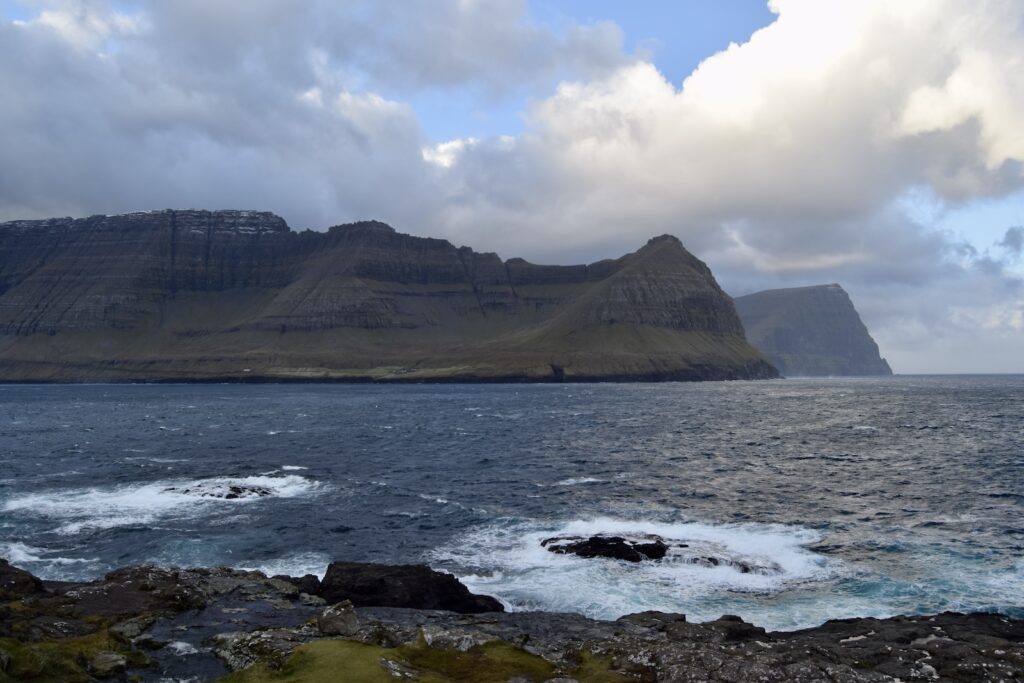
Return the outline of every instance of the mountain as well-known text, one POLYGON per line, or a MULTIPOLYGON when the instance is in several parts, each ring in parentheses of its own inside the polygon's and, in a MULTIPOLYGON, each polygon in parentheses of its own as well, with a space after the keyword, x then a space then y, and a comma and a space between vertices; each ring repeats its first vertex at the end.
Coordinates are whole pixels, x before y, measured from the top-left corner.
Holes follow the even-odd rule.
POLYGON ((736 298, 735 303, 750 343, 760 350, 786 376, 848 376, 892 375, 891 370, 886 360, 880 357, 879 348, 867 330, 847 293, 837 283, 817 286, 769 290, 736 298))
POLYGON ((671 236, 656 237, 633 254, 588 265, 546 266, 456 247, 447 241, 399 234, 386 224, 370 221, 332 227, 328 232, 292 232, 283 219, 267 212, 169 210, 121 215, 0 223, 0 381, 207 381, 238 380, 457 381, 688 380, 777 377, 775 369, 747 343, 732 301, 719 287, 707 267, 671 236))

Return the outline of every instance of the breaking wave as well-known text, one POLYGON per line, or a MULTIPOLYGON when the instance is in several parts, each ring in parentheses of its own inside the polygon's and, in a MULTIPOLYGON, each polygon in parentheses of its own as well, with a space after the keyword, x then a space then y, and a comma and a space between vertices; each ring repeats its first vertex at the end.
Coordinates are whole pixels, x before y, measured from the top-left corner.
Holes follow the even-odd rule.
POLYGON ((321 488, 319 482, 296 475, 272 476, 261 475, 246 477, 224 477, 194 480, 166 481, 106 488, 71 489, 35 493, 10 499, 3 504, 3 512, 27 516, 45 517, 60 522, 55 532, 66 535, 76 534, 85 530, 104 529, 123 526, 145 526, 166 518, 190 517, 208 512, 210 507, 253 503, 264 498, 291 498, 313 494, 321 488))

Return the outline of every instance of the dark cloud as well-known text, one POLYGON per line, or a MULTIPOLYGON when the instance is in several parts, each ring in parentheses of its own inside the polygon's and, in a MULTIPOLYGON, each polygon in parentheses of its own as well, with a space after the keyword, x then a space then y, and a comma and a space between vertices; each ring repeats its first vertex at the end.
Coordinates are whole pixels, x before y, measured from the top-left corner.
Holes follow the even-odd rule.
POLYGON ((1018 226, 1014 226, 1007 229, 1003 239, 996 244, 1001 247, 1011 254, 1019 257, 1024 251, 1024 227, 1018 226))

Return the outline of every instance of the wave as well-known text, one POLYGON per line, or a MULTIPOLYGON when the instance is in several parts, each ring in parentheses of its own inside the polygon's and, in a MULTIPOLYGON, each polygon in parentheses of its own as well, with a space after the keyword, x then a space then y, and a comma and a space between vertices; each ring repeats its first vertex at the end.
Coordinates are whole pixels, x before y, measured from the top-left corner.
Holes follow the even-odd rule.
POLYGON ((304 552, 273 559, 244 563, 236 568, 248 571, 260 571, 268 576, 283 575, 301 577, 311 573, 321 579, 325 576, 327 567, 331 561, 330 557, 322 553, 310 552, 304 552))
POLYGON ((593 477, 572 477, 563 479, 555 483, 554 486, 571 486, 585 484, 600 483, 604 483, 605 480, 593 477))
POLYGON ((267 498, 293 498, 316 493, 321 487, 319 482, 298 475, 260 476, 225 477, 191 480, 163 481, 106 488, 69 489, 34 493, 10 499, 3 504, 3 511, 20 515, 42 517, 60 521, 61 525, 55 530, 58 534, 71 535, 87 530, 104 529, 125 526, 147 526, 161 519, 191 517, 208 513, 213 506, 249 504, 267 498))
POLYGON ((824 581, 839 572, 839 563, 807 548, 822 539, 816 531, 799 527, 769 524, 718 524, 601 518, 552 523, 505 519, 472 531, 430 554, 430 561, 453 571, 472 591, 496 596, 511 610, 571 611, 606 619, 644 610, 685 612, 698 620, 715 618, 726 611, 726 605, 740 597, 770 596, 783 591, 824 581), (555 536, 590 536, 600 534, 628 536, 659 536, 672 547, 664 560, 633 563, 552 553, 541 546, 542 540, 555 536), (720 558, 720 563, 698 561, 708 557, 720 558), (744 571, 744 567, 757 567, 763 570, 744 571))
POLYGON ((54 554, 60 552, 32 546, 19 542, 0 542, 0 558, 6 559, 14 566, 31 571, 38 575, 45 575, 60 573, 60 569, 72 565, 92 564, 99 561, 95 558, 67 558, 54 554))

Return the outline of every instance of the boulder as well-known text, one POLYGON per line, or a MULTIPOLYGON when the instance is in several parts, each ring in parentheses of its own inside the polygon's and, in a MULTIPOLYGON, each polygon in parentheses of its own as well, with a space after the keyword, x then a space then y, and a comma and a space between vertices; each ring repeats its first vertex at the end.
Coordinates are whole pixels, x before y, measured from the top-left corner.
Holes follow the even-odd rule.
POLYGON ((92 674, 99 678, 110 678, 124 672, 127 666, 127 662, 125 657, 115 652, 109 651, 100 651, 89 661, 89 669, 92 674))
POLYGON ((420 609, 445 610, 463 613, 498 612, 505 611, 501 603, 492 597, 473 594, 452 575, 436 571, 424 565, 387 565, 347 562, 332 562, 328 568, 321 585, 320 595, 331 604, 348 600, 356 607, 400 607, 420 609))
POLYGON ((321 634, 329 636, 351 636, 359 630, 359 621, 351 602, 346 600, 324 609, 316 618, 317 627, 321 634))
POLYGON ((301 577, 295 577, 284 575, 276 575, 271 578, 287 581, 294 585, 299 593, 304 593, 310 595, 318 595, 320 592, 320 579, 316 576, 312 574, 307 574, 301 577))
POLYGON ((9 600, 13 600, 44 592, 43 581, 26 571, 15 567, 5 560, 0 558, 0 598, 9 600))
POLYGON ((588 538, 578 537, 555 537, 542 540, 542 546, 555 553, 564 554, 573 554, 586 558, 600 557, 635 562, 647 560, 658 560, 664 558, 669 546, 658 536, 646 536, 641 540, 633 540, 618 536, 593 535, 588 538))

